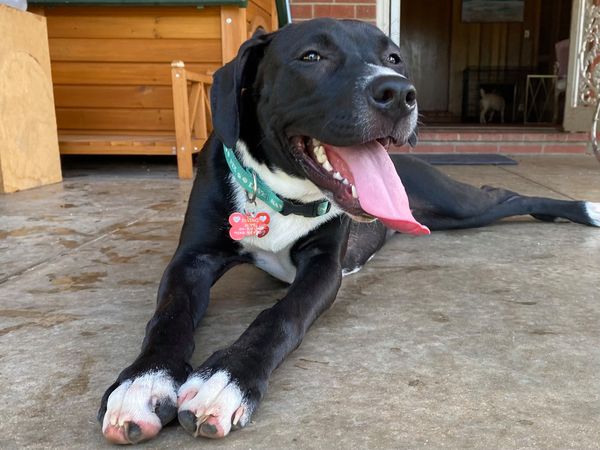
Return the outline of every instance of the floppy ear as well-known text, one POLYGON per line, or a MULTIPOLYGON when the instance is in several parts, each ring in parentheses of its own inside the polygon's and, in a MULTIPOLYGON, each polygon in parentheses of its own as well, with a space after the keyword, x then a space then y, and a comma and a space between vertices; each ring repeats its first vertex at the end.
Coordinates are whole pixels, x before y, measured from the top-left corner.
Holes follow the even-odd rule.
POLYGON ((259 28, 250 39, 241 46, 236 57, 214 73, 210 97, 214 131, 220 140, 229 148, 234 148, 239 137, 240 126, 239 122, 242 90, 251 86, 255 79, 259 63, 263 56, 266 47, 272 38, 273 33, 268 34, 259 28))

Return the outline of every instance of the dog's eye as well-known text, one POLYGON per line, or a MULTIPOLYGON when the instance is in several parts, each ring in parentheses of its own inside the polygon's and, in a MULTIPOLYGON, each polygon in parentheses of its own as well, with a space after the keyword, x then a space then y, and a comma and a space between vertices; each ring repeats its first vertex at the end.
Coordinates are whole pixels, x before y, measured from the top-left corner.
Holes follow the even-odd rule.
POLYGON ((309 62, 316 62, 320 60, 321 59, 321 55, 317 52, 313 50, 311 50, 306 52, 301 56, 301 60, 309 62))
POLYGON ((398 54, 392 53, 387 58, 387 62, 388 62, 395 65, 400 63, 401 61, 400 57, 398 54))

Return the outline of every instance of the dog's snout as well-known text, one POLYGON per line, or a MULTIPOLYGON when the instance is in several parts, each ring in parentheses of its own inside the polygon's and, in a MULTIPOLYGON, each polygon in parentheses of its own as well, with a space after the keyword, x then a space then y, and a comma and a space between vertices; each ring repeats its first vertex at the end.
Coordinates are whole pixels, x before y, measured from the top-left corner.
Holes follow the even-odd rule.
POLYGON ((416 90, 414 86, 407 80, 398 76, 386 76, 378 77, 370 83, 368 93, 370 102, 375 108, 387 114, 400 117, 409 113, 416 107, 417 99, 416 90))

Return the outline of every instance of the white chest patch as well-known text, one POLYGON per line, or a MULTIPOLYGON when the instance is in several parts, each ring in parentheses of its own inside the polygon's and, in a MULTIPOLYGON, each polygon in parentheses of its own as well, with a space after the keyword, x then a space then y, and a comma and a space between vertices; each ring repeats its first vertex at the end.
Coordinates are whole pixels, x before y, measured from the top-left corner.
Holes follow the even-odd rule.
MULTIPOLYGON (((311 218, 295 215, 285 216, 273 210, 260 199, 256 199, 256 205, 248 202, 246 192, 230 174, 229 180, 234 196, 234 202, 237 211, 260 212, 267 212, 270 216, 269 232, 263 238, 253 237, 246 237, 240 241, 245 251, 253 255, 256 266, 282 281, 291 283, 295 277, 296 269, 290 258, 290 250, 294 243, 325 222, 341 214, 340 210, 333 205, 328 213, 322 216, 311 218)), ((280 170, 272 171, 264 165, 256 162, 249 154, 244 144, 240 140, 237 146, 242 164, 253 169, 262 180, 278 195, 289 199, 310 202, 323 198, 321 191, 309 180, 292 177, 280 170)))
POLYGON ((291 246, 276 253, 262 250, 253 250, 252 252, 256 266, 278 279, 291 284, 296 276, 296 268, 292 262, 290 256, 291 246))

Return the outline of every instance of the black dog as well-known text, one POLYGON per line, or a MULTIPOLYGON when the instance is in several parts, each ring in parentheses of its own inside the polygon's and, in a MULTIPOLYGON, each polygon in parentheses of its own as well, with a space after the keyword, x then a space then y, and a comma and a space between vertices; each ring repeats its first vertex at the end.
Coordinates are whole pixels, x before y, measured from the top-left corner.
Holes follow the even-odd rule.
POLYGON ((361 22, 320 19, 287 26, 273 34, 257 34, 242 46, 236 59, 215 73, 212 100, 214 132, 202 152, 177 251, 165 272, 159 289, 157 310, 148 324, 140 355, 104 394, 99 415, 105 437, 115 443, 134 443, 154 437, 164 425, 178 416, 180 424, 194 436, 223 437, 233 428, 246 426, 264 394, 272 371, 298 346, 310 325, 333 303, 344 275, 358 270, 395 231, 422 235, 434 230, 483 226, 506 216, 530 214, 544 222, 562 218, 588 225, 600 226, 600 204, 527 197, 506 190, 484 187, 480 189, 451 180, 430 166, 406 155, 393 164, 385 149, 392 144, 414 143, 417 114, 416 91, 409 81, 398 48, 375 27, 361 22), (196 370, 188 365, 194 349, 194 331, 208 307, 210 288, 226 270, 241 262, 254 264, 291 285, 285 297, 259 315, 235 343, 216 352, 196 370))

